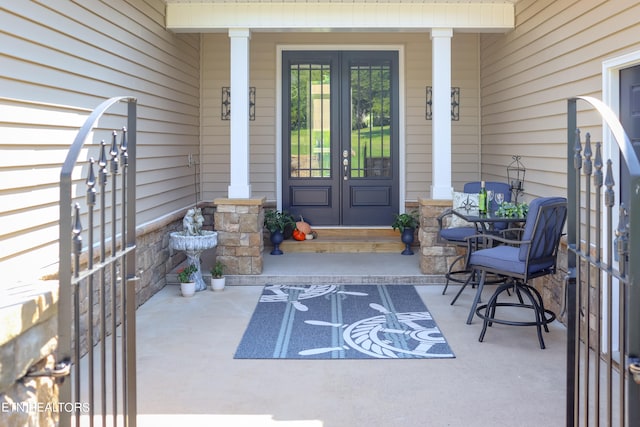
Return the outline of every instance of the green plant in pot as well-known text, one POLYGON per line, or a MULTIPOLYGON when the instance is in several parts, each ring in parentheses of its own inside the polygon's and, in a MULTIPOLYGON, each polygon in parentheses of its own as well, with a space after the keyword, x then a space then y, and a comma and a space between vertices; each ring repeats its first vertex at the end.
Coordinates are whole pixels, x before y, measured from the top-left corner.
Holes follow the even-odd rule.
POLYGON ((391 225, 394 230, 398 230, 401 232, 403 232, 405 228, 416 229, 419 225, 419 221, 418 217, 417 212, 413 211, 409 213, 395 214, 394 221, 391 225))
POLYGON ((211 287, 213 291, 223 290, 225 286, 224 268, 224 264, 220 261, 216 261, 214 265, 211 269, 211 287))
POLYGON ((393 222, 391 226, 395 230, 399 230, 401 234, 401 240, 405 245, 405 249, 400 253, 403 255, 413 255, 413 252, 410 247, 414 240, 414 230, 419 227, 419 218, 416 210, 408 213, 396 214, 393 222))
POLYGON ((280 255, 283 253, 279 248, 280 243, 284 240, 284 232, 286 227, 290 225, 295 224, 295 220, 293 216, 286 212, 279 211, 274 209, 265 211, 264 216, 264 226, 271 234, 270 239, 275 248, 271 252, 272 255, 280 255))
POLYGON ((181 269, 177 272, 178 279, 181 283, 185 283, 192 282, 193 280, 191 275, 197 271, 197 266, 193 264, 189 264, 189 265, 181 269))
POLYGON ((181 288, 181 292, 183 296, 188 297, 193 296, 195 292, 195 283, 192 275, 198 271, 198 267, 194 264, 189 264, 189 265, 177 271, 177 275, 181 288))
POLYGON ((290 225, 295 223, 293 216, 286 212, 282 212, 274 209, 275 210, 266 210, 264 216, 264 227, 272 233, 277 231, 284 232, 287 225, 290 225))

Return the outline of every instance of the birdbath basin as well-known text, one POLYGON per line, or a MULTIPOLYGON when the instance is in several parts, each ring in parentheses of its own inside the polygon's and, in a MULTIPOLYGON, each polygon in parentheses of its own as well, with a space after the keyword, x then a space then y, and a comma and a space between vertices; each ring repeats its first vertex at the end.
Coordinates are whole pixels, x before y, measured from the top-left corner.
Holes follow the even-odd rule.
POLYGON ((171 249, 180 250, 185 252, 188 259, 188 263, 196 265, 197 271, 191 276, 195 279, 196 287, 196 291, 205 290, 207 287, 202 277, 200 259, 200 255, 204 250, 211 249, 217 246, 217 231, 202 230, 200 235, 189 235, 184 232, 174 232, 170 233, 170 238, 169 245, 171 249))

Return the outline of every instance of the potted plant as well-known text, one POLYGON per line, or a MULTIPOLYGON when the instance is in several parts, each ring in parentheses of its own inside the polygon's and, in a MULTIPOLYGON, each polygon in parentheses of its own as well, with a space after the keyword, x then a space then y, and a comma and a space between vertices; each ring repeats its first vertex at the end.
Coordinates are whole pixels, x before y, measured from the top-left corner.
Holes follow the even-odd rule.
POLYGON ((404 255, 413 255, 413 252, 410 247, 414 240, 415 229, 419 227, 419 219, 416 210, 408 213, 395 214, 394 221, 391 226, 395 230, 399 230, 401 234, 401 240, 405 245, 405 249, 400 253, 404 255))
POLYGON ((213 291, 224 290, 225 284, 224 269, 224 265, 221 261, 216 261, 214 266, 211 269, 211 287, 213 291))
POLYGON ((193 274, 199 270, 195 264, 189 264, 188 266, 184 267, 178 271, 177 275, 181 286, 181 292, 183 296, 188 297, 195 295, 195 290, 196 284, 192 277, 193 274))
POLYGON ((271 242, 274 246, 274 248, 271 252, 272 255, 280 255, 283 253, 279 248, 280 243, 284 240, 284 231, 286 227, 295 223, 294 218, 289 213, 276 210, 266 210, 264 216, 264 226, 270 233, 270 238, 271 242))

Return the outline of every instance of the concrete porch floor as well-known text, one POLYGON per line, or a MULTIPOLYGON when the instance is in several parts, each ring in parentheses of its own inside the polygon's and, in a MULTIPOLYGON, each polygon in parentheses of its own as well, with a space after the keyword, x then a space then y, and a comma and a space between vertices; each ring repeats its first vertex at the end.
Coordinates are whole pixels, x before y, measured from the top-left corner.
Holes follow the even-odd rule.
MULTIPOLYGON (((253 312, 263 285, 276 282, 273 277, 293 282, 296 273, 312 277, 350 275, 351 280, 379 278, 420 275, 416 256, 357 254, 286 254, 282 256, 265 256, 264 274, 249 285, 229 285, 223 292, 201 291, 191 298, 180 297, 178 286, 168 285, 137 310, 138 425, 143 426, 274 426, 329 427, 494 426, 564 425, 566 328, 556 321, 544 336, 547 349, 539 349, 535 329, 497 325, 489 329, 483 343, 477 342, 481 324, 477 317, 471 326, 465 323, 474 290, 468 289, 453 307, 450 302, 458 287, 451 286, 446 296, 441 295, 442 287, 429 276, 423 276, 423 284, 414 278, 417 289, 455 353, 456 359, 413 360, 234 360, 233 355, 253 312)), ((484 300, 494 290, 489 286, 484 300)))

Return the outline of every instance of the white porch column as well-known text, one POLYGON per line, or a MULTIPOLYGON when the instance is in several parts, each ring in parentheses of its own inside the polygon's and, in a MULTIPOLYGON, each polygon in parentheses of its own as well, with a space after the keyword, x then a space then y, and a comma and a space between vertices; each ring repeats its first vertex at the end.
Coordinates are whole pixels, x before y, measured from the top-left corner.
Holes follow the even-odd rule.
POLYGON ((451 39, 454 31, 449 28, 435 28, 431 31, 432 47, 432 119, 432 178, 431 195, 432 199, 452 199, 451 154, 451 39))
POLYGON ((229 29, 230 45, 230 84, 231 106, 230 129, 230 184, 228 188, 228 195, 229 199, 238 198, 251 198, 251 187, 249 183, 249 80, 249 51, 250 29, 229 29))

